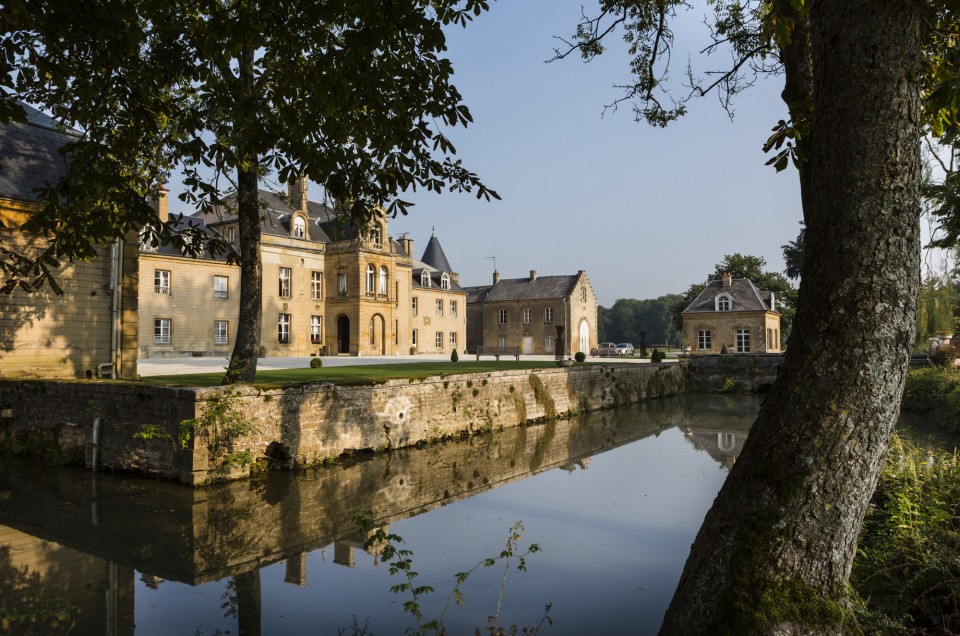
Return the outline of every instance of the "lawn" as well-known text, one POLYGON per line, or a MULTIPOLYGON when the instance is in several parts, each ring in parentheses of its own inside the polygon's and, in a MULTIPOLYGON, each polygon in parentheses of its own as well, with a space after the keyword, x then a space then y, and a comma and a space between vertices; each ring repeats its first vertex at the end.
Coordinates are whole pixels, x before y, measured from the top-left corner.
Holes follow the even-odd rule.
MULTIPOLYGON (((298 368, 278 370, 263 370, 257 372, 256 387, 279 388, 286 385, 321 382, 330 382, 342 385, 360 385, 381 383, 393 379, 424 379, 428 377, 457 374, 547 368, 555 368, 555 362, 551 361, 463 361, 455 363, 438 361, 394 364, 345 366, 317 368, 298 368)), ((223 372, 208 373, 150 376, 142 378, 141 382, 152 385, 202 387, 219 386, 223 377, 223 372)))

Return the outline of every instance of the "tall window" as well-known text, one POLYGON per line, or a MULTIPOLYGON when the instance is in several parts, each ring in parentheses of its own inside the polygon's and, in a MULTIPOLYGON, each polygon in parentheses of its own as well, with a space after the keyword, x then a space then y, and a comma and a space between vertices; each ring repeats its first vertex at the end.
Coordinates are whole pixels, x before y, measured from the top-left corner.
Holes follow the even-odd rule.
POLYGON ((378 246, 382 245, 382 230, 380 224, 374 224, 374 225, 371 231, 371 238, 374 245, 378 246))
POLYGON ((544 324, 553 324, 553 316, 554 312, 553 308, 549 307, 544 309, 544 324))
POLYGON ((161 294, 170 294, 170 288, 171 274, 169 270, 159 270, 155 270, 155 292, 161 294))
POLYGON ((412 297, 412 315, 416 316, 417 314, 418 316, 418 298, 416 297, 412 297))
POLYGON ((374 345, 376 341, 375 334, 375 323, 374 318, 371 318, 369 328, 369 344, 374 345))
POLYGON ((214 344, 219 345, 228 344, 229 340, 228 335, 228 321, 215 320, 214 323, 214 344))
POLYGON ((582 287, 581 290, 581 300, 582 302, 586 302, 587 298, 587 292, 586 287, 582 287))
POLYGON ((523 324, 530 324, 532 321, 532 308, 523 308, 523 324))
POLYGON ((450 332, 449 337, 450 349, 454 351, 457 347, 457 332, 450 332))
POLYGON ((431 281, 429 272, 426 269, 421 272, 420 282, 421 286, 427 288, 431 287, 431 281))
POLYGON ((318 300, 322 299, 322 285, 323 273, 319 271, 311 271, 311 299, 318 300))
POLYGON ((450 304, 450 316, 452 317, 456 317, 458 308, 457 307, 457 301, 452 301, 451 299, 450 304))
POLYGON ((279 296, 282 298, 291 298, 291 288, 292 272, 291 268, 279 267, 279 296))
POLYGON ((707 330, 698 330, 698 350, 711 350, 712 348, 711 331, 707 330))
POLYGON ((721 294, 716 297, 716 311, 731 311, 732 304, 729 296, 725 294, 721 294))
POLYGON ((293 223, 293 233, 294 237, 299 238, 305 238, 306 232, 306 226, 305 222, 303 218, 298 216, 294 218, 293 223))
POLYGON ((411 336, 412 337, 411 342, 413 348, 417 348, 418 334, 418 330, 413 328, 411 336))
POLYGON ((450 286, 449 283, 450 280, 448 275, 445 271, 441 276, 440 281, 440 286, 442 290, 448 290, 450 286))
POLYGON ((348 290, 347 277, 346 273, 338 273, 338 294, 341 296, 347 296, 348 290))
POLYGON ((214 298, 221 299, 226 299, 229 297, 228 288, 228 277, 224 276, 215 275, 213 280, 214 284, 214 298))
POLYGON ((506 348, 506 337, 504 336, 499 336, 498 343, 499 347, 502 349, 506 348))
POLYGON ((554 353, 554 336, 545 336, 545 340, 544 347, 546 353, 554 353))
POLYGON ((443 350, 443 332, 437 331, 435 337, 435 345, 438 350, 443 350))
POLYGON ((375 288, 375 269, 372 264, 368 264, 366 268, 365 289, 367 293, 373 293, 375 288))
POLYGON ((443 316, 443 300, 438 298, 435 302, 435 312, 437 316, 443 316))
POLYGON ((229 229, 228 227, 228 240, 231 244, 235 243, 236 237, 235 229, 234 227, 230 227, 229 229))
POLYGON ((378 291, 379 295, 386 296, 388 287, 388 269, 384 266, 379 267, 378 286, 378 291))
POLYGON ((278 316, 278 342, 282 344, 290 344, 290 336, 291 314, 281 313, 278 316))
POLYGON ((320 343, 322 339, 322 323, 321 316, 313 315, 311 318, 311 332, 310 330, 311 343, 316 344, 320 343))
POLYGON ((750 352, 750 329, 736 329, 736 351, 739 353, 745 353, 750 352))
POLYGON ((155 326, 155 344, 171 344, 171 319, 167 318, 160 318, 154 320, 155 326))
POLYGON ((507 324, 507 310, 503 309, 499 309, 498 314, 499 324, 507 324))

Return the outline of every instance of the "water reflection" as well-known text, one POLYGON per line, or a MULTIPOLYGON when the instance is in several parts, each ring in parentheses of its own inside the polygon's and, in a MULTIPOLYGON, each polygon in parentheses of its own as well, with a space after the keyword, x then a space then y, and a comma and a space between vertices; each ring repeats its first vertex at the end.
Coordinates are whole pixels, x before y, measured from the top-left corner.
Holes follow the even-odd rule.
MULTIPOLYGON (((545 603, 553 602, 556 625, 546 633, 654 633, 702 517, 739 450, 760 402, 754 398, 700 397, 672 399, 458 441, 363 458, 347 465, 298 475, 272 474, 257 480, 193 490, 173 484, 71 470, 38 470, 27 464, 9 462, 0 468, 0 610, 11 603, 22 612, 61 621, 35 630, 47 634, 74 624, 74 633, 145 634, 188 633, 335 633, 355 616, 378 634, 401 633, 409 625, 389 587, 393 582, 375 554, 367 552, 353 519, 363 512, 407 540, 422 580, 439 591, 424 603, 427 614, 440 611, 454 573, 501 550, 500 538, 514 521, 523 518, 528 537, 545 549, 529 561, 529 571, 510 579, 504 620, 526 624, 537 620, 545 603)), ((479 573, 465 603, 446 622, 452 633, 472 633, 493 609, 500 573, 479 573)), ((21 634, 24 623, 2 629, 21 634)))

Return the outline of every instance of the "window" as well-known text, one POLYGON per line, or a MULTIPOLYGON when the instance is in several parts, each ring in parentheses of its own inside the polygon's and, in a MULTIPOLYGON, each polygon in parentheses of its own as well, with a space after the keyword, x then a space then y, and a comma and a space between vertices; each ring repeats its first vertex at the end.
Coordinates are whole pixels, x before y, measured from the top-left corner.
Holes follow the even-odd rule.
POLYGON ((431 287, 431 281, 429 272, 426 269, 421 272, 420 282, 421 286, 427 288, 431 287))
POLYGON ((745 353, 750 352, 750 329, 736 329, 736 351, 739 353, 745 353))
POLYGON ((436 332, 435 341, 436 347, 439 351, 443 349, 443 332, 440 331, 436 332))
POLYGON ((450 285, 449 284, 450 281, 449 276, 445 271, 441 276, 440 281, 440 286, 442 290, 449 290, 450 285))
POLYGON ((698 330, 698 350, 712 350, 712 345, 711 332, 708 330, 698 330))
POLYGON ((311 322, 310 333, 311 343, 316 344, 321 342, 322 338, 322 323, 321 316, 313 315, 311 318, 311 322))
POLYGON ((545 340, 544 347, 546 353, 554 353, 554 337, 550 336, 545 336, 545 340))
POLYGON ((507 310, 503 309, 498 310, 499 324, 507 324, 507 310))
POLYGON ((215 320, 214 323, 214 344, 219 345, 228 344, 229 340, 228 335, 228 321, 215 320))
POLYGON ((322 285, 323 273, 319 271, 311 271, 311 299, 318 300, 322 299, 322 285))
POLYGON ((291 298, 291 286, 292 272, 291 268, 279 267, 279 296, 282 298, 291 298))
POLYGON ((449 341, 451 350, 455 350, 457 347, 457 332, 449 332, 449 341))
POLYGON ((457 301, 450 301, 450 316, 452 317, 456 317, 457 315, 457 301))
POLYGON ((282 344, 290 344, 290 333, 291 315, 289 314, 282 313, 278 315, 278 342, 282 344))
POLYGON ((306 223, 302 217, 296 216, 293 221, 293 236, 301 239, 305 238, 306 232, 306 223))
POLYGON ((379 295, 383 296, 387 296, 388 284, 388 269, 384 266, 379 267, 378 287, 378 291, 379 295))
POLYGON ((160 318, 154 320, 155 328, 155 344, 171 344, 171 319, 167 318, 160 318))
POLYGON ((228 241, 231 243, 235 243, 236 238, 235 229, 234 227, 230 227, 229 229, 228 227, 228 241))
POLYGON ((365 289, 366 293, 373 293, 375 288, 375 269, 372 264, 368 264, 366 268, 365 289))
POLYGON ((413 348, 417 347, 418 334, 418 330, 413 328, 412 333, 412 338, 411 343, 413 348))
POLYGON ((159 294, 170 294, 170 287, 171 275, 169 270, 155 270, 155 292, 159 294))
POLYGON ((587 299, 587 292, 586 287, 582 287, 581 290, 581 301, 586 303, 587 299))
POLYGON ((226 299, 229 297, 228 288, 228 277, 225 276, 215 275, 213 280, 214 284, 214 298, 221 299, 226 299))
POLYGON ((528 308, 523 308, 523 324, 530 324, 532 320, 532 309, 528 308))
POLYGON ((371 231, 371 239, 375 246, 382 246, 382 227, 378 224, 374 224, 374 225, 371 231))
POLYGON ((716 311, 731 311, 732 302, 729 296, 725 294, 721 294, 716 297, 716 311))
POLYGON ((376 341, 375 334, 375 323, 374 318, 371 318, 369 328, 369 344, 374 345, 376 341))
POLYGON ((436 315, 442 317, 443 315, 443 300, 438 298, 435 302, 435 311, 436 315))
POLYGON ((544 311, 544 324, 553 324, 553 308, 547 307, 544 311))
POLYGON ((412 297, 412 315, 416 316, 417 314, 418 316, 418 298, 416 297, 412 297))
POLYGON ((347 276, 345 273, 338 273, 338 292, 339 296, 347 296, 348 291, 347 276))
POLYGON ((501 349, 507 348, 506 347, 506 337, 504 336, 500 336, 498 340, 498 344, 501 349))

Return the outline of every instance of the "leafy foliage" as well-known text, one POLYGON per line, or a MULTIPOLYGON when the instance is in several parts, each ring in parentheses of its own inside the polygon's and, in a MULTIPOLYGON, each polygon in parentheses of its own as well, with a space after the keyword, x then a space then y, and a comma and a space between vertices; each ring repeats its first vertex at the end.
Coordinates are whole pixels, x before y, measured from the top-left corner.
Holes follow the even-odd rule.
POLYGON ((781 247, 785 263, 785 274, 787 278, 794 280, 799 279, 802 273, 803 261, 806 248, 805 240, 806 234, 805 224, 801 221, 801 228, 796 239, 787 243, 781 247))
POLYGON ((902 404, 903 411, 924 415, 929 424, 936 426, 943 431, 960 438, 960 378, 951 370, 936 368, 926 368, 910 371, 905 385, 902 404))
POLYGON ((652 363, 659 363, 663 361, 666 357, 666 353, 656 348, 654 348, 651 353, 651 359, 650 357, 652 363))
POLYGON ((245 437, 258 433, 259 429, 237 405, 237 395, 231 391, 212 395, 207 402, 202 414, 197 418, 181 421, 178 445, 184 449, 189 447, 194 438, 206 445, 211 465, 216 473, 227 475, 231 470, 253 464, 255 459, 251 451, 239 451, 233 450, 235 442, 245 437))
POLYGON ((310 367, 313 368, 322 368, 323 364, 322 359, 318 357, 315 357, 311 359, 310 363, 310 367))
POLYGON ((672 311, 674 306, 680 301, 681 297, 675 294, 668 294, 655 299, 638 300, 634 299, 618 299, 610 309, 598 307, 599 341, 628 342, 638 345, 642 342, 653 343, 675 343, 679 341, 679 333, 673 323, 672 311))

